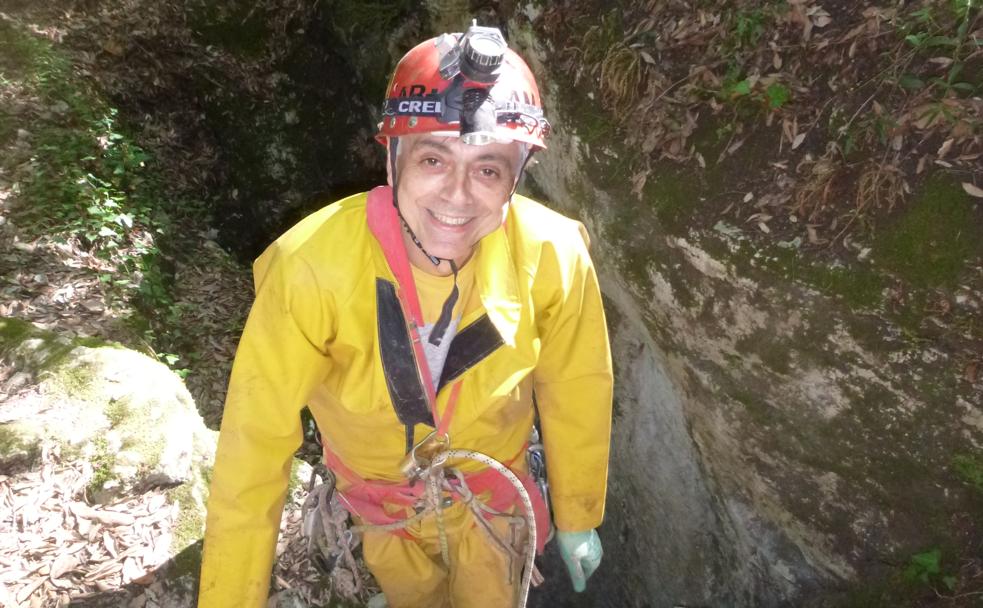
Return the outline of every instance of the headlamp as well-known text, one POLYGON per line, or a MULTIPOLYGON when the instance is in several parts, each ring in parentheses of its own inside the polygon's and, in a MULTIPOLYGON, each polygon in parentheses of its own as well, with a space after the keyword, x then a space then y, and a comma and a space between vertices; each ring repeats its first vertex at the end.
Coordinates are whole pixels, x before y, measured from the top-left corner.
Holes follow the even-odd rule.
POLYGON ((469 88, 464 90, 462 97, 462 105, 460 117, 460 136, 463 143, 471 145, 484 145, 494 141, 497 122, 497 116, 494 100, 490 97, 488 88, 469 88))
POLYGON ((478 26, 475 20, 465 34, 459 38, 446 34, 440 37, 436 43, 441 56, 439 70, 441 77, 450 81, 459 74, 472 81, 485 84, 494 83, 498 75, 497 71, 502 62, 507 44, 498 28, 478 26))

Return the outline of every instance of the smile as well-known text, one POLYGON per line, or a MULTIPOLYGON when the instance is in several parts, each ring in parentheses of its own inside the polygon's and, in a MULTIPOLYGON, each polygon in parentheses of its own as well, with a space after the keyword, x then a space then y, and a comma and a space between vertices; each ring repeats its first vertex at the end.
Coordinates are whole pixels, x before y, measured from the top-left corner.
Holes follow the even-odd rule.
POLYGON ((440 214, 428 209, 428 212, 432 218, 443 224, 451 226, 461 226, 467 223, 473 219, 472 217, 457 217, 440 214))

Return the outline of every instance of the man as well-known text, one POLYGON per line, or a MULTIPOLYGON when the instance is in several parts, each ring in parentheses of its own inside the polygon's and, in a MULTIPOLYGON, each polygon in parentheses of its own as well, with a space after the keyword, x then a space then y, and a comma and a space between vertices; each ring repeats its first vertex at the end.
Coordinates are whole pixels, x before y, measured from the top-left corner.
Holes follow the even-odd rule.
POLYGON ((444 35, 416 46, 400 61, 391 80, 378 139, 387 147, 389 184, 325 207, 282 235, 254 264, 256 299, 243 332, 232 373, 209 499, 199 606, 264 607, 292 456, 302 439, 299 409, 308 404, 322 433, 326 462, 337 476, 340 499, 365 528, 364 557, 391 607, 505 607, 515 605, 524 534, 535 521, 523 521, 523 486, 536 504, 537 542, 540 550, 547 531, 542 500, 528 476, 525 452, 537 412, 541 422, 558 544, 578 592, 601 560, 601 547, 595 530, 603 518, 610 433, 612 376, 608 340, 599 290, 583 226, 513 192, 531 153, 544 148, 549 129, 532 74, 495 29, 472 26, 465 35, 444 35), (436 464, 449 450, 473 450, 521 478, 520 484, 472 459, 436 464))

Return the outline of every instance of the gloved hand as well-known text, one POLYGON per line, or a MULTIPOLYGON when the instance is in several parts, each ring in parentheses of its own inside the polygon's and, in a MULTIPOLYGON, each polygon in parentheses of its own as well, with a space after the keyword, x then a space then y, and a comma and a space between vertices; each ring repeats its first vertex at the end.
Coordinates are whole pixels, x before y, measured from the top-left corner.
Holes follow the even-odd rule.
POLYGON ((603 553, 601 543, 596 531, 592 529, 584 532, 573 532, 557 531, 556 536, 562 558, 565 563, 570 574, 574 591, 579 593, 585 590, 587 580, 599 566, 603 553))

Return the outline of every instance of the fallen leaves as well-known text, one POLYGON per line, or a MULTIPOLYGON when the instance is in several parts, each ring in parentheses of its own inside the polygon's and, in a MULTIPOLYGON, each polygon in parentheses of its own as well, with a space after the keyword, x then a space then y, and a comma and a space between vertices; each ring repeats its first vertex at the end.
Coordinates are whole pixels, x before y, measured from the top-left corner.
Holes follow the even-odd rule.
POLYGON ((983 198, 983 189, 980 188, 971 183, 967 182, 962 182, 961 185, 964 191, 971 196, 977 198, 983 198))
POLYGON ((178 514, 178 506, 169 503, 166 494, 158 490, 129 498, 116 504, 94 507, 80 500, 93 472, 87 463, 62 463, 57 450, 44 445, 40 469, 8 477, 0 476, 0 586, 0 604, 7 606, 60 606, 64 597, 76 598, 118 589, 129 583, 149 584, 155 581, 154 571, 166 563, 169 558, 172 530, 178 514))

